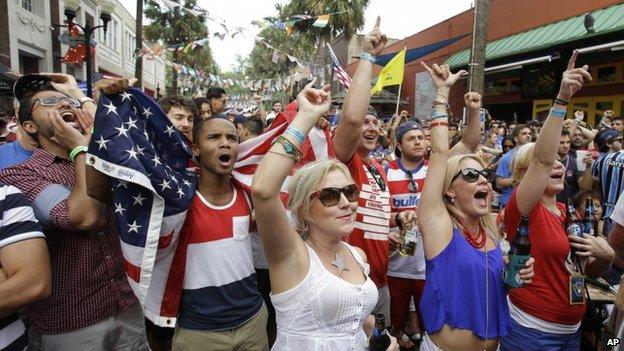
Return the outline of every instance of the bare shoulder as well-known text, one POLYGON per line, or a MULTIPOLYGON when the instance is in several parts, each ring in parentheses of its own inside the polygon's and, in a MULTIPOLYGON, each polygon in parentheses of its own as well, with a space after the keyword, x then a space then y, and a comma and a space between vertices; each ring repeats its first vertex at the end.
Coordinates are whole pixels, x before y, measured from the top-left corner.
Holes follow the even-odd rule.
POLYGON ((360 248, 352 245, 352 246, 358 253, 361 257, 363 261, 363 262, 367 263, 367 257, 364 251, 360 248))

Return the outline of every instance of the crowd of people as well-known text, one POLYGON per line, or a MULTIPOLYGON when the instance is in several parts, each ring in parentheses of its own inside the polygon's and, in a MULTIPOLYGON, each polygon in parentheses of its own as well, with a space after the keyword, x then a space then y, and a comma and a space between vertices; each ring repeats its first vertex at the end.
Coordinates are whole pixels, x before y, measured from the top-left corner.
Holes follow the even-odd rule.
MULTIPOLYGON (((226 90, 214 86, 203 97, 170 96, 157 101, 172 127, 185 141, 192 154, 187 167, 198 183, 179 232, 172 265, 183 268, 166 285, 176 290, 175 325, 165 325, 145 312, 126 275, 129 265, 122 254, 119 235, 138 230, 136 221, 121 229, 114 217, 127 209, 112 200, 115 193, 124 191, 124 182, 113 181, 87 163, 87 151, 107 148, 107 140, 92 137, 94 120, 116 112, 116 105, 98 105, 99 95, 125 95, 133 79, 106 80, 97 84, 95 99, 86 97, 71 76, 60 74, 24 75, 14 85, 13 117, 1 125, 5 130, 0 156, 0 350, 222 350, 369 350, 376 316, 383 315, 390 335, 386 350, 582 350, 604 342, 583 336, 584 327, 596 310, 586 294, 587 280, 602 278, 617 289, 624 269, 624 153, 621 149, 623 119, 609 111, 592 127, 582 111, 567 112, 570 100, 591 77, 588 65, 577 65, 578 51, 572 52, 549 114, 542 120, 525 124, 488 118, 481 124, 482 96, 475 92, 465 93, 466 125, 451 116, 448 94, 465 71, 451 72, 447 65, 421 63, 437 89, 429 119, 421 122, 403 111, 385 123, 369 104, 374 57, 382 52, 387 40, 377 21, 374 30, 365 36, 363 51, 341 110, 331 105, 331 87, 315 87, 313 80, 289 103, 275 102, 266 107, 258 95, 257 110, 244 114, 229 109, 226 90), (232 177, 240 151, 251 142, 271 135, 271 143, 262 154, 249 188, 232 177), (516 288, 503 281, 517 234, 527 221, 531 258, 521 263, 516 288), (331 136, 313 159, 306 157, 314 132, 331 136), (570 230, 575 219, 590 218, 590 228, 578 235, 570 230), (401 251, 409 231, 416 246, 412 256, 401 251)), ((624 288, 620 289, 610 314, 598 321, 605 335, 624 337, 624 288)), ((121 126, 118 133, 146 133, 135 125, 121 126)), ((130 148, 128 157, 161 159, 130 148)), ((144 206, 140 193, 131 206, 144 206)))

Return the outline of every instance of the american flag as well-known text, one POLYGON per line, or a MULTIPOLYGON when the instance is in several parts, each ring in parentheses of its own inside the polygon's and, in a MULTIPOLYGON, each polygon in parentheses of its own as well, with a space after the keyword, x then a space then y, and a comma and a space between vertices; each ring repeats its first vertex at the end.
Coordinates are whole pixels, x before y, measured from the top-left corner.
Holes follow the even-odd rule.
POLYGON ((328 43, 327 46, 331 59, 333 68, 338 78, 340 83, 346 90, 350 87, 351 79, 348 74, 341 65, 338 59, 328 43))
POLYGON ((144 308, 146 316, 156 324, 166 326, 174 326, 175 316, 165 316, 161 315, 166 280, 177 245, 179 233, 196 186, 196 175, 185 168, 192 155, 186 140, 172 125, 163 111, 153 100, 135 88, 121 94, 110 96, 101 95, 95 119, 94 130, 89 147, 87 160, 90 165, 111 178, 116 219, 119 231, 124 263, 130 284, 144 308))
MULTIPOLYGON (((179 236, 197 184, 197 178, 194 172, 188 171, 186 167, 192 156, 186 139, 170 122, 160 107, 149 97, 137 89, 131 89, 121 94, 100 97, 86 163, 111 178, 116 221, 118 226, 125 267, 129 282, 142 305, 146 317, 159 326, 171 327, 175 326, 181 289, 169 285, 170 272, 184 271, 184 267, 173 267, 172 263, 179 241, 179 236)), ((280 113, 270 128, 260 136, 240 144, 238 157, 232 176, 246 189, 250 188, 253 175, 259 164, 277 136, 281 135, 295 115, 296 103, 287 106, 285 113, 280 113)), ((335 156, 328 130, 313 129, 302 147, 303 156, 299 164, 335 156)), ((286 200, 289 177, 282 188, 282 198, 286 200)))

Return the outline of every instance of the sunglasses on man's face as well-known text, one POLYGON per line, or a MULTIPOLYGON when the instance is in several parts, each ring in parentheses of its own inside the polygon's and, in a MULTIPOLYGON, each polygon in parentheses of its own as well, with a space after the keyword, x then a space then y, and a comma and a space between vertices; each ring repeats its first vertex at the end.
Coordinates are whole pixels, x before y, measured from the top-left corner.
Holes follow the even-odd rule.
POLYGON ((492 171, 488 169, 479 170, 472 168, 464 168, 454 175, 451 181, 451 183, 457 179, 460 175, 466 182, 473 183, 478 181, 480 175, 484 177, 487 181, 491 181, 492 175, 492 171))
POLYGON ((313 193, 310 197, 311 199, 318 198, 323 205, 327 207, 334 206, 339 203, 341 198, 341 194, 344 194, 346 198, 349 202, 355 202, 358 200, 359 190, 355 184, 351 184, 342 188, 329 187, 321 189, 313 193))

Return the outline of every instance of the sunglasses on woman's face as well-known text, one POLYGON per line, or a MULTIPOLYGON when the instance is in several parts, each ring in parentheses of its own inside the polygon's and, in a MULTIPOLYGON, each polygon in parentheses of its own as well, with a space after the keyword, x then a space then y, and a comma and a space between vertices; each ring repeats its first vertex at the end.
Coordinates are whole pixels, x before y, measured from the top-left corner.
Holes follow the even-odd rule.
POLYGON ((461 170, 456 174, 455 174, 451 181, 451 183, 457 179, 460 175, 466 182, 473 183, 478 181, 480 175, 484 177, 487 181, 491 181, 492 175, 492 171, 488 169, 479 170, 472 168, 465 168, 461 170))
POLYGON ((311 199, 318 198, 323 205, 327 207, 335 206, 339 203, 341 198, 341 194, 344 194, 346 198, 349 202, 355 202, 358 200, 359 190, 355 184, 351 184, 342 188, 329 187, 321 189, 313 193, 310 197, 311 199))

